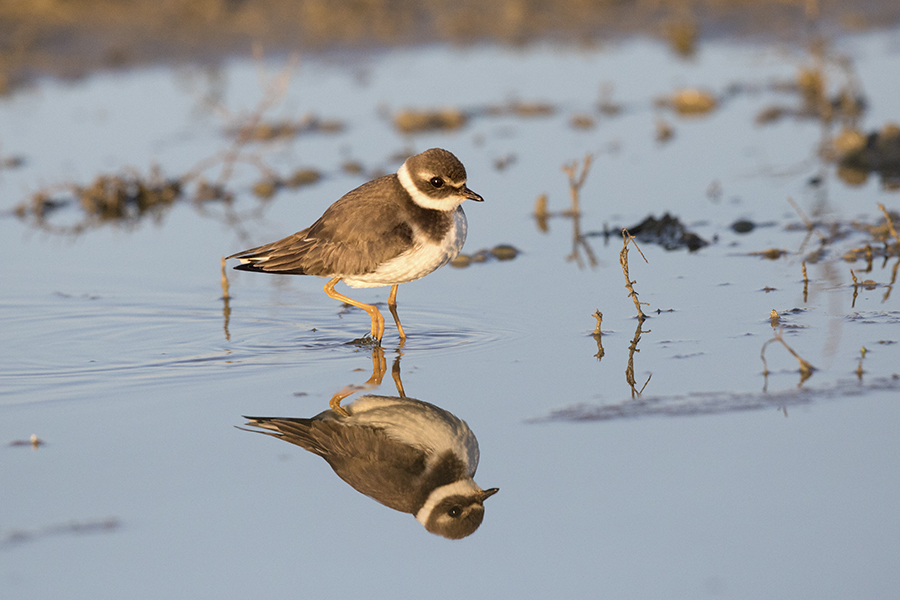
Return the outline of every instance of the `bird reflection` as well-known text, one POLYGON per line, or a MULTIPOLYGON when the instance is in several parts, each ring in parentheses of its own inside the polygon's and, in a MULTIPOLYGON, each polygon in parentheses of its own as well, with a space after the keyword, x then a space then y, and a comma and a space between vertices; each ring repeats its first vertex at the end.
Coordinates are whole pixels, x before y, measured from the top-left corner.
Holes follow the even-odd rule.
MULTIPOLYGON (((473 533, 481 525, 484 515, 484 500, 498 492, 497 488, 483 490, 473 480, 479 460, 478 441, 464 420, 433 404, 404 396, 364 395, 343 407, 339 401, 348 394, 336 394, 328 409, 311 418, 286 418, 246 417, 249 425, 263 430, 249 430, 275 437, 299 446, 325 459, 338 476, 358 491, 395 510, 412 514, 429 532, 453 539, 460 539, 473 533)), ((380 362, 373 356, 376 365, 380 362)))

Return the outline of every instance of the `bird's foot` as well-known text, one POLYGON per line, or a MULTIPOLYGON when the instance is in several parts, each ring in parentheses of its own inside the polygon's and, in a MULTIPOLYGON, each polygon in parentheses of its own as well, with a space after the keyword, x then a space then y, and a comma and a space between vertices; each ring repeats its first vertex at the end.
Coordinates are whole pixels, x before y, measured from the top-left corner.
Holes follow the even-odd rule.
POLYGON ((381 340, 377 338, 370 334, 367 334, 364 336, 353 340, 347 343, 349 344, 368 348, 375 347, 381 347, 381 340))

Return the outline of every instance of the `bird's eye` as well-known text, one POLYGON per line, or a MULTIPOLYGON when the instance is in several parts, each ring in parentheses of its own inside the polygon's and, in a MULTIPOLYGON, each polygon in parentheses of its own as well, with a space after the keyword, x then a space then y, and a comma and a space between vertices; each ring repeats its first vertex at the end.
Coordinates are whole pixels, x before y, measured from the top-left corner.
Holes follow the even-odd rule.
POLYGON ((448 510, 448 515, 453 518, 456 518, 460 516, 462 512, 461 508, 457 506, 454 506, 448 510))
POLYGON ((439 188, 443 186, 444 182, 440 177, 433 177, 430 181, 431 185, 435 188, 439 188))

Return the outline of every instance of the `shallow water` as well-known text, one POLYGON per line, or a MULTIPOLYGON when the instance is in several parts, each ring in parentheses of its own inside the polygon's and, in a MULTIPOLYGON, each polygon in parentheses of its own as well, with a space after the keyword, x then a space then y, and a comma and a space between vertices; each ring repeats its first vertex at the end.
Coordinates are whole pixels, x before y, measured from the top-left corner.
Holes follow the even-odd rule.
MULTIPOLYGON (((796 97, 769 89, 811 61, 801 48, 706 42, 692 61, 680 60, 652 41, 638 39, 605 48, 414 48, 364 58, 348 53, 305 57, 272 118, 313 114, 345 123, 345 130, 249 148, 283 176, 299 166, 321 169, 323 181, 261 202, 250 191, 260 172, 245 164, 228 182, 235 204, 178 202, 156 219, 93 225, 78 235, 57 234, 11 216, 0 219, 4 260, 1 300, 0 441, 26 440, 34 432, 45 444, 0 447, 0 588, 17 597, 244 597, 255 594, 458 597, 461 588, 483 595, 653 597, 891 597, 898 587, 898 453, 900 302, 889 286, 896 260, 847 263, 840 256, 871 239, 849 222, 877 223, 879 202, 896 212, 899 198, 873 174, 863 185, 847 186, 817 154, 823 126, 815 120, 786 119, 761 128, 753 120, 766 105, 796 103, 796 97), (384 508, 349 488, 319 459, 296 447, 234 429, 248 415, 310 417, 348 384, 394 395, 390 374, 372 385, 372 348, 350 342, 368 331, 368 318, 325 297, 321 280, 229 272, 231 299, 222 301, 219 257, 294 232, 314 220, 329 203, 368 177, 341 172, 344 160, 359 160, 367 172, 396 170, 395 152, 447 147, 466 163, 470 186, 487 200, 468 206, 468 253, 507 242, 523 252, 513 260, 450 268, 399 288, 399 311, 409 338, 401 346, 389 318, 383 346, 388 368, 397 360, 407 395, 441 406, 469 422, 481 445, 477 483, 501 490, 488 501, 482 528, 461 542, 428 535, 412 517, 384 508), (629 253, 630 274, 648 315, 635 353, 628 354, 638 325, 619 264, 620 236, 586 238, 598 264, 591 268, 584 246, 573 260, 572 219, 556 215, 544 234, 530 214, 542 192, 555 213, 570 206, 562 164, 596 155, 581 194, 581 232, 635 225, 649 214, 671 213, 712 244, 696 252, 668 251, 647 242, 629 253), (455 105, 476 114, 461 130, 406 136, 395 131, 385 111, 455 105), (654 105, 654 98, 688 86, 707 88, 726 100, 704 117, 682 118, 654 105), (807 213, 846 231, 810 269, 806 299, 800 263, 814 249, 788 196, 807 213), (490 116, 478 111, 512 100, 548 102, 557 108, 551 116, 490 116), (817 370, 802 383, 797 361, 778 342, 766 346, 768 378, 759 353, 773 336, 770 310, 780 312, 785 341, 817 370), (615 117, 597 113, 600 85, 608 82, 623 111, 615 117), (741 235, 729 228, 738 218, 772 224, 741 235), (579 112, 594 115, 596 128, 575 130, 568 121, 579 112), (675 128, 670 142, 654 140, 658 117, 675 128), (879 286, 853 289, 849 268, 879 286), (751 254, 772 248, 789 251, 775 262, 751 254), (603 311, 601 360, 592 315, 603 311), (630 359, 638 391, 635 398, 626 376, 630 359), (745 92, 725 94, 737 82, 745 92)), ((3 155, 22 155, 26 164, 0 172, 4 212, 44 186, 90 183, 98 174, 151 169, 176 177, 229 145, 225 122, 198 98, 215 93, 232 113, 250 113, 263 94, 255 63, 235 62, 218 71, 159 68, 90 77, 75 83, 45 81, 0 103, 3 155)), ((900 31, 840 37, 834 47, 851 58, 869 102, 861 126, 870 131, 898 118, 900 31)), ((83 214, 72 204, 47 217, 57 227, 80 222, 83 214)), ((354 290, 363 301, 386 303, 388 289, 354 290)), ((266 65, 274 74, 284 61, 273 57, 266 65)))

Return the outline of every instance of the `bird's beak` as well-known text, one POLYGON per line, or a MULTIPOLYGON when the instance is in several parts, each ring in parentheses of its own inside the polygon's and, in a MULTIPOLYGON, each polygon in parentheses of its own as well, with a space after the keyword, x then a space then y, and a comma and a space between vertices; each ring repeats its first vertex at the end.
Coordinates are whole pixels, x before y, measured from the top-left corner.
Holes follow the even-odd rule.
POLYGON ((490 488, 492 489, 482 490, 479 495, 478 500, 483 503, 484 500, 500 491, 499 488, 490 488))
POLYGON ((464 185, 461 191, 461 196, 466 199, 475 201, 479 202, 483 202, 483 198, 478 194, 466 187, 464 185))

